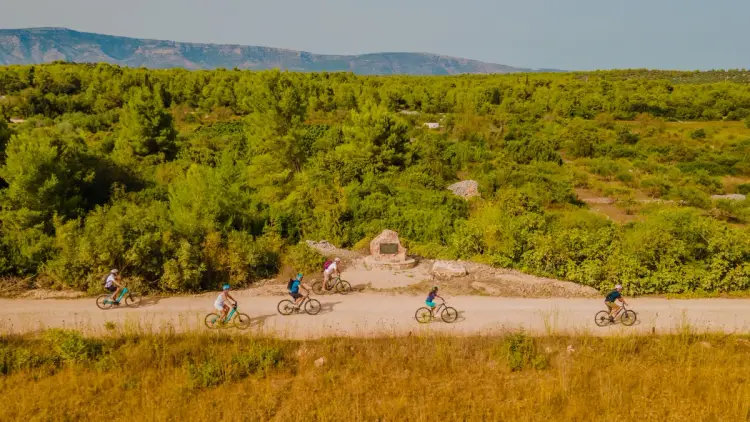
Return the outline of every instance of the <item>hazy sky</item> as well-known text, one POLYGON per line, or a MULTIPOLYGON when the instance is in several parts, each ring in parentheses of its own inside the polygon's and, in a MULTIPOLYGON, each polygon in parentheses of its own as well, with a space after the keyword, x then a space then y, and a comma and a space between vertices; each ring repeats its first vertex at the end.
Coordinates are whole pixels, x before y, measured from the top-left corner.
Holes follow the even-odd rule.
POLYGON ((711 69, 750 67, 750 25, 750 0, 368 0, 45 0, 0 0, 0 28, 55 26, 85 31, 144 38, 270 46, 324 53, 349 54, 391 51, 427 52, 457 56, 522 67, 574 69, 623 68, 711 69))

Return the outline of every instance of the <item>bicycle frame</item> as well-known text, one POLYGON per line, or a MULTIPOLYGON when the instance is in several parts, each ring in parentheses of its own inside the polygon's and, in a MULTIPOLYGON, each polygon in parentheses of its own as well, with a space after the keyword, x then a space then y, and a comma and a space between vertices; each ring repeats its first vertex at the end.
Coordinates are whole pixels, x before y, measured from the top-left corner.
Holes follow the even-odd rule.
POLYGON ((128 287, 123 287, 121 292, 117 299, 113 301, 111 299, 107 299, 108 302, 117 303, 121 302, 121 301, 127 292, 128 294, 129 290, 126 288, 128 287))
POLYGON ((338 276, 333 279, 328 281, 326 284, 327 289, 330 290, 332 289, 341 281, 340 276, 338 276))
POLYGON ((226 318, 224 320, 225 324, 226 323, 230 322, 232 317, 235 313, 237 309, 237 305, 233 306, 232 307, 226 318))
POLYGON ((443 300, 441 303, 434 308, 431 309, 433 318, 434 317, 437 317, 434 315, 439 315, 439 312, 444 308, 447 306, 443 300))
POLYGON ((617 312, 613 315, 612 314, 612 318, 617 318, 622 313, 626 310, 626 305, 624 304, 621 305, 623 306, 620 306, 617 312))

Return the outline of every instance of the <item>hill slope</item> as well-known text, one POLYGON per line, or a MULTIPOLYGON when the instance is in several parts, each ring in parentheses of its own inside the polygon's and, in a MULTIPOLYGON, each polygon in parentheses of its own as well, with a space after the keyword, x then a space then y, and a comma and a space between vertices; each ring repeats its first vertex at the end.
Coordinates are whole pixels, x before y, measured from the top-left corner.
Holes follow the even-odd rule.
POLYGON ((19 64, 36 64, 61 60, 75 62, 100 62, 137 67, 202 69, 233 68, 258 70, 276 68, 297 71, 349 71, 360 74, 395 74, 438 75, 472 73, 511 73, 531 70, 465 59, 422 53, 381 53, 358 55, 321 55, 298 51, 254 46, 185 43, 169 41, 139 39, 81 32, 60 28, 0 29, 0 65, 19 64))

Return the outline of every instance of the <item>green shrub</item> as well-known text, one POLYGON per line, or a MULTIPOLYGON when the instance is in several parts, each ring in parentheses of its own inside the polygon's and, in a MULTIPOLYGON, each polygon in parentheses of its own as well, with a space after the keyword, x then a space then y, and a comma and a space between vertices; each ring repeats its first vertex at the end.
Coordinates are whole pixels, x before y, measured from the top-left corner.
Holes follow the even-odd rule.
POLYGON ((520 371, 526 369, 531 369, 541 370, 549 368, 549 360, 545 355, 539 352, 534 339, 522 333, 518 333, 510 336, 504 342, 505 354, 509 368, 513 371, 520 371))
POLYGON ((97 340, 83 337, 80 332, 71 330, 56 329, 52 329, 45 332, 44 339, 55 353, 65 362, 74 363, 95 359, 101 355, 103 348, 101 342, 97 340))
POLYGON ((235 378, 243 378, 253 375, 264 375, 272 370, 282 367, 284 360, 284 353, 282 348, 258 345, 248 351, 236 354, 232 356, 232 373, 235 378))
POLYGON ((694 131, 690 134, 691 139, 704 139, 706 138, 706 134, 705 130, 701 128, 694 131))
POLYGON ((305 243, 300 243, 290 247, 287 251, 286 258, 287 264, 291 266, 295 272, 312 273, 318 272, 322 270, 322 266, 325 260, 324 256, 316 250, 312 248, 305 243))
POLYGON ((221 363, 216 360, 211 359, 197 364, 192 363, 188 365, 188 383, 190 388, 205 388, 219 385, 227 381, 227 370, 221 363))

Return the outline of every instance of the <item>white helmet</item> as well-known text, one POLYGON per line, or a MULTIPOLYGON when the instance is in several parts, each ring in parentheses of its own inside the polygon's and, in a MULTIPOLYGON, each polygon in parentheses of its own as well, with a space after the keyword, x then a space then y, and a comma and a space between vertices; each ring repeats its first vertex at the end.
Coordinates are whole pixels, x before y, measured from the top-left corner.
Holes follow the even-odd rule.
POLYGON ((340 262, 340 258, 336 257, 334 260, 334 262, 340 262))
POLYGON ((619 284, 615 286, 616 291, 617 290, 621 290, 623 289, 622 285, 619 284))
POLYGON ((113 269, 109 272, 112 274, 117 274, 118 272, 118 270, 117 269, 113 269))

